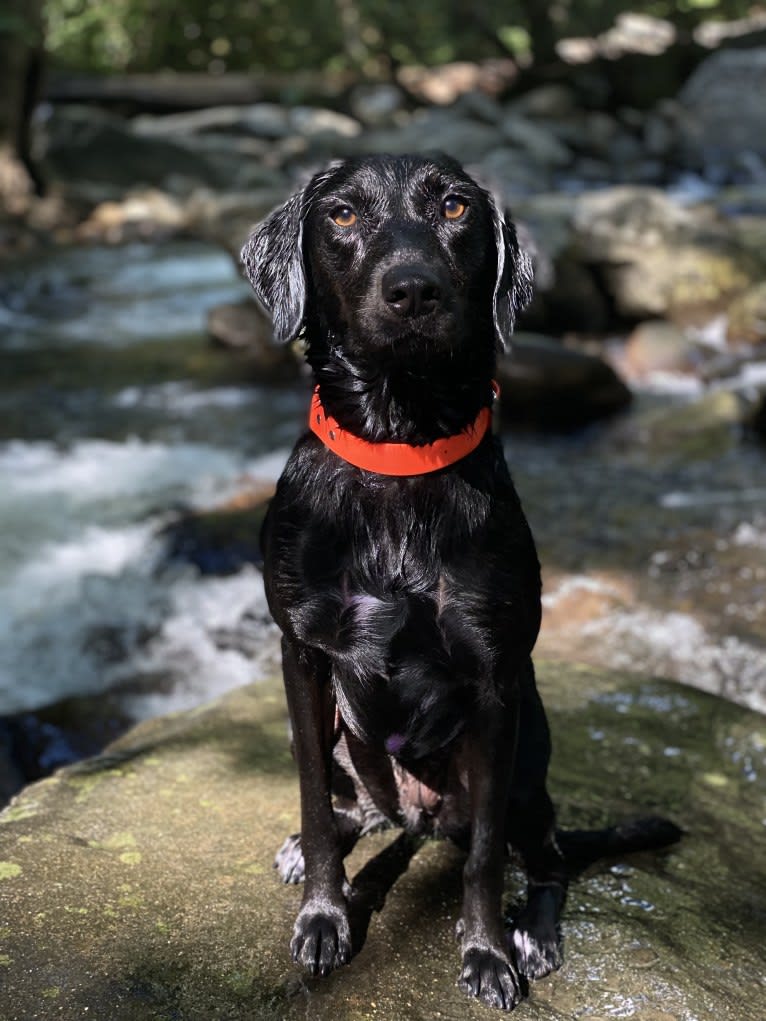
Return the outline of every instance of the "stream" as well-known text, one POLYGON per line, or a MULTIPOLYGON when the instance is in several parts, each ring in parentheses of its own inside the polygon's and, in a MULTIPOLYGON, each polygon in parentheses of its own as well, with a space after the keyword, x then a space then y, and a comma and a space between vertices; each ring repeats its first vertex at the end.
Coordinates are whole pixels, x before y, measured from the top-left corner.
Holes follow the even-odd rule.
MULTIPOLYGON (((212 348, 205 336, 205 313, 216 304, 237 300, 249 293, 228 256, 195 241, 61 250, 4 271, 0 292, 0 716, 36 711, 63 699, 109 692, 131 720, 189 707, 278 669, 278 634, 268 617, 260 574, 250 565, 226 577, 203 577, 191 566, 168 561, 163 529, 183 510, 213 507, 248 485, 274 482, 304 421, 308 386, 261 386, 235 354, 212 348)), ((677 438, 672 425, 699 392, 681 385, 645 389, 628 414, 568 437, 515 431, 505 437, 509 462, 538 543, 545 574, 546 619, 539 650, 684 681, 763 711, 766 701, 766 452, 727 426, 677 438)))

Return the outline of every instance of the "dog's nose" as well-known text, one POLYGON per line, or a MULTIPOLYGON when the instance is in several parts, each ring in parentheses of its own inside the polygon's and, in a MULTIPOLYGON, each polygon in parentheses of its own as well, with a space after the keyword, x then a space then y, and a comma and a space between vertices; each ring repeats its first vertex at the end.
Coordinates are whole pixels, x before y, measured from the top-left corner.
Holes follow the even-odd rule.
POLYGON ((425 266, 400 266, 387 270, 382 279, 382 292, 384 301, 391 311, 402 317, 413 317, 427 314, 435 310, 442 300, 442 289, 436 275, 425 266))

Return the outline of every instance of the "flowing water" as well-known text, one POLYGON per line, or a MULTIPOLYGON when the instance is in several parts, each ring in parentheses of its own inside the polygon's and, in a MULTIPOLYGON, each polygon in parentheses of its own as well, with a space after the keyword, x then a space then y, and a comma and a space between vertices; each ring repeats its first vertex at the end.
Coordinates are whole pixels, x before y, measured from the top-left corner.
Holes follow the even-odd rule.
MULTIPOLYGON (((191 705, 274 670, 278 657, 277 631, 268 618, 260 575, 251 565, 228 577, 201 577, 194 567, 168 563, 163 528, 183 508, 209 508, 253 482, 275 480, 304 419, 307 388, 259 386, 244 360, 210 347, 204 336, 205 312, 248 293, 228 256, 194 242, 60 251, 5 272, 0 289, 0 715, 36 709, 72 695, 116 691, 133 718, 191 705)), ((685 394, 646 393, 628 416, 569 438, 516 433, 506 436, 508 457, 541 550, 550 634, 541 649, 676 678, 766 709, 766 454, 727 425, 683 430, 685 394)))

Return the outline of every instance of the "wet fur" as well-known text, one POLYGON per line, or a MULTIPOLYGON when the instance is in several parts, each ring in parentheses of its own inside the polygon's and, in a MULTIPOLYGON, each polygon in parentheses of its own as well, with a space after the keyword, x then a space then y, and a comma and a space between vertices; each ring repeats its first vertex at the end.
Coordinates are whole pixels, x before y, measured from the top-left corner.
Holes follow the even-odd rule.
MULTIPOLYGON (((533 540, 496 437, 488 433, 474 452, 448 469, 402 479, 362 471, 341 460, 309 432, 297 442, 279 483, 263 531, 266 590, 271 610, 283 633, 284 674, 301 789, 301 835, 288 838, 276 859, 284 881, 306 881, 291 946, 294 959, 322 975, 347 962, 352 952, 343 858, 361 835, 385 823, 448 836, 466 848, 459 985, 489 1005, 511 1010, 521 998, 520 974, 537 979, 561 964, 558 922, 570 871, 556 840, 553 809, 545 785, 551 743, 530 657, 540 625, 540 572, 533 540), (504 930, 501 909, 503 862, 509 845, 520 851, 529 875, 528 903, 510 940, 504 930)), ((366 439, 422 444, 463 430, 491 400, 496 356, 511 334, 515 314, 531 296, 531 270, 512 225, 488 194, 447 158, 373 157, 334 165, 314 178, 256 230, 243 250, 243 261, 257 295, 273 317, 275 339, 289 342, 301 332, 326 411, 345 428, 366 439), (423 315, 398 313, 387 296, 386 279, 398 272, 428 275, 439 297, 423 315), (449 194, 463 197, 468 211, 456 224, 444 220, 442 203, 449 194), (343 206, 358 213, 352 229, 339 228, 332 213, 343 206)), ((594 857, 606 847, 604 833, 581 840, 581 858, 594 857)))

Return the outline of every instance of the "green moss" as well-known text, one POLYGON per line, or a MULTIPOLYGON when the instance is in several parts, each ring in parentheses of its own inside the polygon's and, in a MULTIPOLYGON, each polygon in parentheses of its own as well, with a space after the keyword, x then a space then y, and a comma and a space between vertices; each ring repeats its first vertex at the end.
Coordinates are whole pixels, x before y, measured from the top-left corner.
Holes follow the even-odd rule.
POLYGON ((14 862, 8 861, 0 861, 0 880, 12 879, 21 875, 22 869, 20 865, 14 862))
POLYGON ((106 850, 119 850, 127 848, 134 848, 136 844, 135 836, 130 832, 126 831, 121 831, 113 834, 102 841, 91 841, 89 846, 106 850))
POLYGON ((38 809, 36 803, 29 801, 7 807, 0 815, 0 824, 5 824, 20 821, 32 817, 37 814, 38 809))

